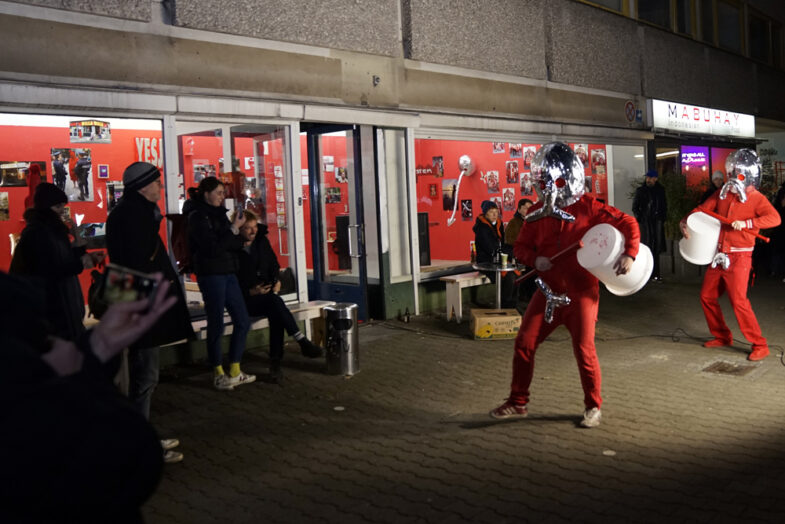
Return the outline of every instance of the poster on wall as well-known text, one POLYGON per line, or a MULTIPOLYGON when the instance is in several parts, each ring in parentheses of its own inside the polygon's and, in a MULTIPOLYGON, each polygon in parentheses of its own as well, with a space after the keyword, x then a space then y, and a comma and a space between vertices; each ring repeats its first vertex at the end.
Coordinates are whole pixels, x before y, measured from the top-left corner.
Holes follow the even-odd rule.
POLYGON ((487 188, 488 194, 500 193, 499 179, 499 175, 498 171, 493 170, 485 172, 484 178, 487 188))
POLYGON ((8 192, 0 192, 0 221, 8 221, 10 216, 9 209, 9 201, 8 192))
POLYGON ((436 156, 432 158, 432 174, 437 177, 444 177, 444 164, 442 156, 436 156))
POLYGON ((325 203, 329 204, 334 203, 341 203, 341 187, 329 187, 331 188, 326 188, 325 203))
POLYGON ((512 184, 518 184, 519 178, 519 164, 517 160, 512 161, 506 161, 506 179, 507 183, 512 184))
POLYGON ((533 187, 532 182, 531 173, 526 172, 521 175, 521 197, 527 197, 533 195, 533 187))
POLYGON ((37 164, 40 170, 42 177, 41 181, 45 181, 45 162, 33 161, 6 161, 0 160, 0 187, 27 187, 28 170, 32 164, 37 164))
POLYGON ((429 184, 429 197, 432 199, 436 199, 438 196, 438 188, 437 184, 429 184))
POLYGON ((442 182, 442 192, 443 210, 448 211, 452 211, 454 207, 455 203, 455 195, 458 179, 444 179, 442 182))
MULTIPOLYGON (((323 167, 323 171, 326 172, 333 172, 334 170, 334 157, 332 156, 323 156, 322 159, 323 167)), ((275 166, 278 167, 280 166, 275 166)))
POLYGON ((508 143, 509 149, 510 158, 523 158, 523 153, 522 144, 518 144, 508 143))
POLYGON ((503 153, 505 152, 505 148, 504 143, 500 142, 493 142, 492 145, 492 152, 495 154, 503 153))
POLYGON ((536 152, 537 148, 536 146, 525 146, 523 152, 524 170, 531 170, 531 162, 536 152))
POLYGON ((465 200, 461 200, 461 216, 463 221, 471 221, 473 218, 472 200, 467 199, 465 200))
POLYGON ((495 197, 491 197, 490 200, 491 202, 495 203, 499 211, 501 217, 502 207, 502 199, 499 195, 495 197))
POLYGON ((576 155, 580 160, 585 169, 587 167, 588 157, 588 146, 585 144, 574 144, 573 149, 576 155))
POLYGON ((80 120, 78 121, 71 121, 69 125, 69 134, 71 143, 100 143, 107 144, 111 143, 111 131, 109 122, 96 120, 80 120))
POLYGON ((505 211, 515 211, 516 207, 515 194, 514 188, 505 188, 503 191, 503 199, 502 197, 503 209, 505 211))
POLYGON ((109 177, 109 165, 103 164, 102 164, 97 167, 99 167, 98 172, 98 178, 101 179, 108 179, 109 177))
POLYGON ((335 181, 338 183, 348 183, 348 175, 346 167, 335 167, 335 181))
POLYGON ((106 184, 107 206, 107 213, 111 212, 117 204, 119 200, 122 196, 124 187, 122 182, 109 182, 106 184))
POLYGON ((591 149, 591 170, 592 174, 602 175, 606 174, 606 158, 604 149, 591 149))

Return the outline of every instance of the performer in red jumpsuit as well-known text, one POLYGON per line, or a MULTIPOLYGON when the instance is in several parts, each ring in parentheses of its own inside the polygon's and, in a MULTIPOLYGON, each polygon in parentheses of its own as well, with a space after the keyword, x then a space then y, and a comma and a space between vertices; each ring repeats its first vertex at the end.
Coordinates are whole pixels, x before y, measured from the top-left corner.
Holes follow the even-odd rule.
POLYGON ((601 391, 601 373, 594 342, 599 296, 598 279, 579 265, 575 253, 571 252, 551 260, 552 256, 581 239, 590 228, 601 223, 607 223, 618 229, 625 237, 624 250, 615 265, 617 274, 627 274, 638 251, 640 235, 637 220, 584 194, 584 168, 580 161, 566 145, 559 143, 545 144, 537 154, 532 164, 532 172, 540 189, 540 200, 526 217, 514 249, 515 258, 538 270, 540 277, 551 289, 554 295, 566 293, 571 301, 568 305, 555 308, 552 321, 548 323, 546 311, 547 296, 536 292, 525 313, 515 344, 511 390, 508 400, 489 414, 495 418, 523 417, 528 414, 529 390, 533 375, 535 353, 538 346, 558 325, 564 324, 570 333, 584 393, 585 410, 581 426, 594 427, 600 423, 601 391))
MULTIPOLYGON (((777 211, 756 188, 760 181, 760 164, 755 153, 748 149, 740 149, 729 156, 726 165, 728 180, 721 190, 716 192, 691 212, 709 211, 727 218, 732 224, 722 224, 718 244, 718 252, 711 266, 707 269, 702 286, 700 298, 707 324, 714 338, 704 343, 704 347, 731 346, 733 339, 732 334, 725 321, 718 299, 727 290, 729 299, 743 336, 752 344, 752 351, 747 358, 752 361, 762 360, 769 355, 769 349, 747 296, 747 288, 751 267, 755 238, 752 233, 779 225, 781 220, 777 211)), ((681 224, 682 234, 689 239, 685 218, 681 224)))

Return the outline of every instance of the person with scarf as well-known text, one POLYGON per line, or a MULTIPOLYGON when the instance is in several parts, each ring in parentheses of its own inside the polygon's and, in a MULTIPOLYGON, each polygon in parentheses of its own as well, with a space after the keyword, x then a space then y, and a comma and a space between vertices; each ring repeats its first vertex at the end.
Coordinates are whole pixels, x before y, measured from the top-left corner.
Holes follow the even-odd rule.
MULTIPOLYGON (((483 201, 481 205, 482 213, 476 220, 473 230, 475 234, 476 258, 477 263, 499 263, 498 257, 501 252, 511 255, 511 247, 505 243, 505 237, 504 228, 498 207, 493 201, 483 201)), ((514 274, 511 270, 502 276, 502 308, 512 308, 516 307, 514 274)), ((483 272, 494 284, 498 274, 493 271, 483 272)))

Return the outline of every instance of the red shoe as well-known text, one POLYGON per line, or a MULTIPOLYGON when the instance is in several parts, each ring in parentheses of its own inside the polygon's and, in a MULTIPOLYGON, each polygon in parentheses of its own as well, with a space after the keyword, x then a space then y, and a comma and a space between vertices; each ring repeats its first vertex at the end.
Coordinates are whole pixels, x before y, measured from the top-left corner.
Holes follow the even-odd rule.
POLYGON ((747 359, 751 361, 757 361, 762 360, 768 356, 770 352, 768 346, 760 346, 753 348, 753 351, 748 355, 747 359))
POLYGON ((526 405, 517 405, 507 400, 505 403, 490 412, 490 416, 497 419, 503 419, 515 417, 519 417, 522 418, 528 416, 528 410, 526 405))
POLYGON ((703 347, 708 348, 731 346, 732 344, 732 340, 724 340, 717 338, 710 340, 703 343, 703 347))

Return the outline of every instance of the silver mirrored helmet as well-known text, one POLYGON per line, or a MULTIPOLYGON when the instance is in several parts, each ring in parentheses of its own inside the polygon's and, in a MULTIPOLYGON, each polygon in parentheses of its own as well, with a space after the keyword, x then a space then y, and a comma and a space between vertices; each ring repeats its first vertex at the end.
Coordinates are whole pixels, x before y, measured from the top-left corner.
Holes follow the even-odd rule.
POLYGON ((741 202, 746 202, 746 188, 751 187, 756 189, 760 187, 761 177, 761 165, 757 155, 753 150, 744 148, 734 152, 727 157, 725 166, 728 180, 722 188, 719 196, 720 200, 726 198, 728 192, 734 189, 741 202))
POLYGON ((526 220, 530 222, 547 216, 551 216, 568 221, 574 221, 574 217, 561 209, 578 201, 585 192, 584 167, 577 155, 565 144, 558 142, 544 144, 535 154, 531 163, 531 169, 534 186, 539 198, 543 201, 543 207, 526 216, 526 220))

